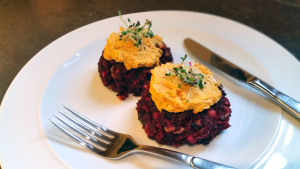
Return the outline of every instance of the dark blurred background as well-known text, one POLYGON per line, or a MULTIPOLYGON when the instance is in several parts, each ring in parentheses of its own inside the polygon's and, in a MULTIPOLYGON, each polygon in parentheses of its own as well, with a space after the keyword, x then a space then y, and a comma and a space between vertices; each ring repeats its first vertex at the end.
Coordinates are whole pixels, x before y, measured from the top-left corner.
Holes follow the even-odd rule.
POLYGON ((240 22, 253 28, 265 34, 280 44, 296 57, 300 61, 300 0, 202 0, 150 0, 146 1, 136 0, 129 0, 125 1, 115 0, 0 0, 0 100, 1 102, 8 87, 14 78, 24 65, 38 52, 51 42, 63 35, 75 29, 90 23, 104 19, 109 17, 116 16, 119 9, 125 14, 145 11, 162 10, 180 10, 195 11, 207 13, 225 17, 240 22))

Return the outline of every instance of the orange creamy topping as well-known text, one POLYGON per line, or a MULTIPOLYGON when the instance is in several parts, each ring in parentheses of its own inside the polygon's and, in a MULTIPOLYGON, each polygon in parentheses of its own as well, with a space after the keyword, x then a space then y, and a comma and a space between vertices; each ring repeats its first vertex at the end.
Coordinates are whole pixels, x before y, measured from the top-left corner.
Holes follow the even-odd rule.
MULTIPOLYGON (((209 108, 218 101, 219 101, 222 95, 220 90, 218 88, 219 83, 217 83, 209 78, 204 78, 204 86, 202 90, 197 86, 192 86, 186 83, 181 83, 181 87, 178 87, 180 82, 178 76, 165 76, 167 70, 171 70, 175 67, 179 67, 180 66, 171 63, 167 63, 160 66, 156 67, 152 70, 152 74, 151 79, 149 92, 151 93, 152 99, 160 111, 163 109, 167 111, 176 113, 181 112, 188 110, 193 110, 194 113, 197 113, 209 108), (187 96, 189 101, 187 103, 187 96)), ((204 75, 204 77, 212 77, 213 73, 209 69, 203 65, 198 65, 196 62, 194 66, 198 72, 204 75)))
MULTIPOLYGON (((110 36, 107 40, 107 43, 104 49, 103 56, 105 59, 110 60, 115 60, 115 61, 124 63, 125 67, 129 70, 133 68, 146 67, 151 67, 158 66, 159 64, 159 60, 162 54, 162 50, 159 48, 163 43, 162 38, 156 35, 152 38, 147 38, 143 37, 142 40, 142 45, 141 45, 137 48, 132 40, 123 38, 125 39, 120 40, 120 34, 114 32, 114 33, 110 34, 110 36)), ((120 29, 121 33, 122 29, 120 29)))

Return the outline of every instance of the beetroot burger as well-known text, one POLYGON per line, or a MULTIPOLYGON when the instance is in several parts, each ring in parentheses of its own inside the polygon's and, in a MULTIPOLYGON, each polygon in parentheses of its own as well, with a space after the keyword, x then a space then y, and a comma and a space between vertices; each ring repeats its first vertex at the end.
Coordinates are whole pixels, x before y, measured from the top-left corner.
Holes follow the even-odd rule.
MULTIPOLYGON (((193 145, 194 144, 207 144, 220 133, 224 130, 230 127, 229 121, 231 114, 230 104, 223 89, 221 84, 213 78, 212 73, 206 66, 189 62, 188 65, 167 63, 154 68, 152 71, 151 81, 147 85, 148 90, 144 90, 141 98, 137 104, 138 117, 141 122, 148 137, 155 140, 160 144, 172 145, 176 147, 185 144, 193 145)), ((186 59, 186 55, 183 59, 183 62, 186 59)))
POLYGON ((139 21, 135 23, 131 23, 130 19, 124 20, 120 12, 119 15, 125 26, 121 26, 119 32, 110 34, 99 61, 98 64, 98 71, 103 84, 107 87, 116 92, 118 97, 122 100, 126 99, 129 92, 136 96, 140 96, 144 85, 146 83, 150 80, 151 74, 151 69, 163 63, 172 62, 173 60, 170 50, 163 41, 161 37, 154 34, 151 30, 152 22, 147 19, 144 25, 141 25, 139 21))

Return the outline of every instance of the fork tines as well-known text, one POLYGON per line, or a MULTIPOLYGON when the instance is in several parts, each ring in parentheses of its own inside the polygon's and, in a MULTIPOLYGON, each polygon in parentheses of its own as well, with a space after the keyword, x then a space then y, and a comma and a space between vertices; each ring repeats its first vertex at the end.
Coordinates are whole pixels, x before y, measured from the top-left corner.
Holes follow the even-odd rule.
POLYGON ((58 128, 64 133, 73 139, 77 142, 84 147, 89 149, 98 153, 103 152, 104 152, 115 136, 114 132, 98 124, 70 108, 66 106, 62 106, 69 112, 71 112, 71 115, 68 114, 61 110, 59 110, 59 112, 64 118, 61 117, 57 115, 54 115, 64 126, 55 121, 50 119, 49 120, 58 128), (72 132, 64 127, 65 126, 74 131, 72 132), (97 145, 95 146, 89 143, 94 143, 97 145), (72 117, 72 115, 74 116, 76 117, 72 117))

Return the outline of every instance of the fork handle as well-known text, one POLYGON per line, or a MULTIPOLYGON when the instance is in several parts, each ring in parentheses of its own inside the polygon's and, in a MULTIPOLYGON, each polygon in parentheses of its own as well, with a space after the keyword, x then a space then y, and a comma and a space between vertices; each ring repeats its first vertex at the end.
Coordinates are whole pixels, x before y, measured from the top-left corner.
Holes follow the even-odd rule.
POLYGON ((214 162, 201 158, 174 151, 161 148, 143 145, 139 145, 141 146, 137 149, 141 152, 144 152, 152 154, 154 154, 166 157, 177 161, 194 168, 201 169, 209 169, 216 168, 233 169, 233 167, 228 166, 214 162))

